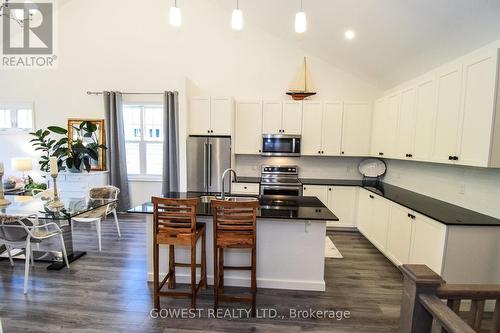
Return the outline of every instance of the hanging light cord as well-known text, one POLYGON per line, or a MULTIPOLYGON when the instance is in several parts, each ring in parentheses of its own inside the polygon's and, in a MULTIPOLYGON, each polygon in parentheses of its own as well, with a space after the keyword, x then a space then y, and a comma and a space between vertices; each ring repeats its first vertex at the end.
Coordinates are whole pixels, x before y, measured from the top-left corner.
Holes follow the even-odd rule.
POLYGON ((300 0, 301 7, 301 11, 303 11, 303 0, 300 0))
POLYGON ((239 9, 239 0, 236 0, 236 9, 240 10, 239 9))

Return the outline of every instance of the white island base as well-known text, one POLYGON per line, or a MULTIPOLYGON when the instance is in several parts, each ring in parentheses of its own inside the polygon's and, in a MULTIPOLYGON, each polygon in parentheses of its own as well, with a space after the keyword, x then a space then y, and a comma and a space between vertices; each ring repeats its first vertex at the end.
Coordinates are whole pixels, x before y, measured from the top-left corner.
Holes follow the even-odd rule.
MULTIPOLYGON (((312 221, 277 219, 257 219, 257 288, 267 288, 314 291, 325 291, 324 271, 325 259, 324 253, 326 232, 326 221, 312 221)), ((206 223, 207 231, 207 272, 208 284, 213 284, 213 241, 212 218, 199 216, 198 222, 206 223)), ((232 266, 250 266, 250 250, 236 249, 225 250, 224 257, 225 265, 232 266)), ((226 270, 224 274, 224 285, 250 287, 250 272, 226 270)), ((148 215, 147 222, 147 281, 153 281, 152 215, 148 215)), ((168 271, 168 246, 160 246, 159 266, 160 270, 160 281, 168 271)), ((176 262, 190 263, 190 251, 188 247, 175 247, 176 262)), ((189 268, 176 267, 176 279, 178 283, 190 283, 190 275, 189 268)), ((200 263, 200 239, 197 246, 197 263, 200 263)), ((197 272, 197 281, 199 281, 200 271, 198 267, 197 272)))

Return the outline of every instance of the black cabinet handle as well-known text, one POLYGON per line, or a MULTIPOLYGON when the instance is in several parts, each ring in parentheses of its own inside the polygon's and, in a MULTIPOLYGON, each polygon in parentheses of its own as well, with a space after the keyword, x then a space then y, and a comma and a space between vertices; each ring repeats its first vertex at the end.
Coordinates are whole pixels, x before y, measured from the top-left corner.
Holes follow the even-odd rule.
POLYGON ((458 156, 453 156, 453 160, 457 161, 459 158, 458 156))
POLYGON ((321 154, 321 151, 318 151, 318 154, 321 154))
POLYGON ((303 187, 303 190, 307 190, 307 188, 305 187, 303 187))
POLYGON ((244 186, 245 191, 247 188, 247 186, 244 186))
POLYGON ((342 155, 346 153, 344 152, 343 150, 341 153, 342 155))
POLYGON ((383 152, 379 152, 379 155, 382 156, 385 154, 383 152))
POLYGON ((412 158, 414 156, 412 154, 408 154, 408 157, 412 158))
POLYGON ((331 187, 330 189, 329 187, 329 191, 332 191, 331 187))
POLYGON ((324 154, 324 151, 321 151, 321 154, 324 154))
POLYGON ((210 133, 210 130, 207 130, 207 133, 210 133))
POLYGON ((449 156, 449 160, 453 160, 453 156, 449 156))
POLYGON ((374 196, 373 195, 369 195, 370 198, 373 199, 374 199, 374 196))
POLYGON ((412 219, 415 219, 417 217, 415 215, 408 213, 408 217, 412 219))

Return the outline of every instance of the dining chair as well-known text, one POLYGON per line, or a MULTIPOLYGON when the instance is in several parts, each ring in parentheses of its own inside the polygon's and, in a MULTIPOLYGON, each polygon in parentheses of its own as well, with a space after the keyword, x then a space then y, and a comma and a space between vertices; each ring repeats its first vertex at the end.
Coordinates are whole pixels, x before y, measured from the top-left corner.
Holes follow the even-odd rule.
MULTIPOLYGON (((100 253, 102 249, 101 238, 102 240, 102 230, 101 225, 102 219, 111 214, 113 215, 119 238, 121 238, 121 233, 117 216, 116 208, 117 206, 116 202, 113 203, 80 215, 77 217, 72 218, 71 225, 72 234, 74 230, 73 225, 75 223, 94 223, 96 227, 98 240, 98 249, 100 253)), ((117 200, 118 195, 120 192, 119 188, 112 186, 103 186, 101 187, 96 187, 89 190, 88 197, 91 199, 110 199, 117 200)))
POLYGON ((56 223, 52 222, 40 224, 37 215, 32 215, 23 217, 6 215, 0 215, 0 245, 5 245, 11 266, 15 265, 11 253, 13 249, 25 249, 25 266, 24 289, 24 295, 28 292, 29 267, 30 261, 33 266, 34 261, 31 243, 39 243, 47 239, 54 237, 58 237, 60 241, 64 259, 67 267, 70 268, 61 228, 56 223))

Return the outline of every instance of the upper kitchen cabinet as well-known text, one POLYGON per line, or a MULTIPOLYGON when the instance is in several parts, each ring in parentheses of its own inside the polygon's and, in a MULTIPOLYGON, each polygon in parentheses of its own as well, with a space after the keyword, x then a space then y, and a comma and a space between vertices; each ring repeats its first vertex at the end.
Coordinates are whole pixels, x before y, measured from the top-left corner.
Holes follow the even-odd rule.
POLYGON ((398 125, 400 101, 400 94, 396 94, 383 99, 376 101, 373 116, 373 125, 371 151, 372 155, 383 157, 396 157, 396 147, 397 149, 396 141, 398 125))
POLYGON ((452 162, 458 158, 458 152, 457 151, 460 120, 462 76, 462 64, 458 63, 438 71, 436 75, 437 92, 436 105, 436 119, 434 131, 434 141, 433 160, 437 162, 452 162))
POLYGON ((233 124, 233 118, 234 102, 232 98, 224 97, 196 97, 190 99, 189 110, 189 135, 231 135, 233 124))
POLYGON ((498 69, 498 51, 496 50, 486 52, 466 58, 463 63, 463 97, 461 121, 460 143, 457 163, 465 165, 485 167, 492 166, 500 166, 500 102, 498 99, 500 90, 497 83, 498 69))
POLYGON ((263 119, 262 130, 263 134, 273 134, 296 135, 300 135, 302 128, 302 102, 292 101, 263 101, 263 119))
POLYGON ((342 133, 341 156, 367 156, 370 154, 371 140, 372 116, 372 107, 370 103, 362 102, 344 102, 343 122, 342 133))
POLYGON ((303 105, 302 132, 301 155, 324 156, 340 156, 342 125, 343 106, 342 102, 329 102, 305 101, 303 105))
POLYGON ((415 131, 416 117, 415 88, 411 87, 401 92, 400 99, 399 122, 397 139, 396 141, 397 153, 396 158, 403 158, 409 159, 413 158, 414 152, 414 145, 415 131))
POLYGON ((422 161, 430 161, 432 157, 434 140, 434 124, 436 105, 435 100, 436 90, 435 77, 433 75, 420 81, 416 84, 415 91, 415 125, 414 132, 413 155, 411 158, 422 161))
POLYGON ((372 133, 371 148, 371 152, 373 156, 378 156, 383 151, 384 141, 384 133, 383 135, 385 125, 384 124, 384 112, 386 108, 386 98, 380 99, 375 102, 373 114, 372 133))
POLYGON ((235 154, 261 154, 262 134, 262 101, 241 101, 236 103, 235 130, 235 154))

